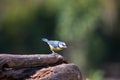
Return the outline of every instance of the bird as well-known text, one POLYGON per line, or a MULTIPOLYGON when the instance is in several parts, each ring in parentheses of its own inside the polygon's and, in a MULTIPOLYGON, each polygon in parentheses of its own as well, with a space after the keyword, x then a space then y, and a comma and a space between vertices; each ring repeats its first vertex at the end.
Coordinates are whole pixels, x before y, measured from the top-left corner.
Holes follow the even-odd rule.
POLYGON ((46 42, 49 46, 51 51, 52 51, 53 55, 55 52, 55 51, 59 51, 65 49, 63 48, 67 48, 66 43, 61 41, 53 40, 49 40, 46 38, 42 38, 42 41, 46 42))

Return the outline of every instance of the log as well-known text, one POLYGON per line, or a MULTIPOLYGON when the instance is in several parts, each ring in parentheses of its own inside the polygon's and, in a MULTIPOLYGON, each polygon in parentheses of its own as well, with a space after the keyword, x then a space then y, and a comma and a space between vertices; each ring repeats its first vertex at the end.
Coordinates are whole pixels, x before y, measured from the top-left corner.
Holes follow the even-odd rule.
POLYGON ((40 54, 28 55, 19 55, 5 54, 0 54, 0 69, 9 68, 14 68, 27 67, 40 66, 44 66, 51 65, 57 63, 61 63, 66 62, 62 56, 58 54, 51 54, 47 55, 43 54, 44 55, 40 54))
POLYGON ((0 69, 1 67, 0 74, 0 80, 83 80, 83 78, 81 72, 78 67, 74 64, 67 63, 67 62, 61 55, 57 54, 41 55, 42 54, 28 55, 20 55, 4 54, 0 54, 0 69))
POLYGON ((62 64, 60 65, 49 67, 39 69, 38 67, 36 68, 24 68, 15 70, 15 69, 7 71, 0 72, 0 80, 83 80, 82 75, 80 71, 76 65, 72 64, 62 64))

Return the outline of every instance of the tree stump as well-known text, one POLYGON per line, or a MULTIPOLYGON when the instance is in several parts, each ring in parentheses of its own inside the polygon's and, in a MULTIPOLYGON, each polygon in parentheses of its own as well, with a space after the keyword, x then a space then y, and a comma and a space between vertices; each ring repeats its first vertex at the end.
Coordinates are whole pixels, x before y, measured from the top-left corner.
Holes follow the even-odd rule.
POLYGON ((57 54, 52 54, 46 55, 48 54, 44 55, 46 54, 42 55, 43 54, 28 55, 20 55, 4 54, 0 54, 0 80, 83 80, 82 75, 79 69, 75 64, 71 64, 67 63, 67 62, 61 55, 57 54))

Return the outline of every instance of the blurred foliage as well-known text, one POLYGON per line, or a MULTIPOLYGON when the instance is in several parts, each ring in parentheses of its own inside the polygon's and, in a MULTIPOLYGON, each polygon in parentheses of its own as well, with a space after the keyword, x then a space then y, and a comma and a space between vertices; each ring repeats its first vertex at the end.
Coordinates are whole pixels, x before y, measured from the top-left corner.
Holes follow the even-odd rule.
POLYGON ((103 73, 101 71, 97 70, 91 70, 89 74, 89 76, 90 80, 103 80, 103 73))
POLYGON ((48 11, 44 9, 42 2, 38 0, 32 1, 34 0, 28 0, 24 1, 16 0, 11 1, 7 0, 9 1, 2 1, 1 12, 1 24, 0 28, 1 38, 0 45, 1 43, 1 52, 9 52, 13 53, 18 52, 18 53, 25 52, 29 53, 36 52, 36 53, 43 52, 48 52, 48 49, 45 51, 41 44, 42 44, 41 39, 43 37, 53 36, 54 32, 55 22, 55 16, 52 14, 44 14, 48 11), (42 5, 40 5, 41 3, 42 5))
MULTIPOLYGON (((100 10, 99 8, 100 6, 101 1, 99 0, 91 0, 93 1, 85 0, 70 0, 70 1, 65 3, 64 1, 65 4, 62 4, 61 10, 59 14, 57 29, 56 33, 59 32, 58 36, 62 39, 69 42, 69 46, 70 45, 73 47, 70 49, 70 53, 72 62, 73 62, 79 65, 80 67, 85 68, 86 64, 88 64, 86 59, 87 54, 90 52, 88 52, 89 50, 89 46, 90 48, 93 47, 91 48, 95 47, 90 44, 93 41, 90 39, 94 39, 92 40, 96 41, 98 40, 92 37, 94 34, 93 35, 94 30, 98 27, 96 26, 97 24, 97 20, 99 20, 100 10), (73 53, 75 54, 72 54, 73 53)), ((93 58, 92 59, 96 57, 97 56, 93 57, 91 56, 95 54, 94 53, 89 55, 89 56, 93 58)), ((96 55, 100 55, 102 53, 95 53, 96 55)), ((99 42, 95 44, 97 45, 98 47, 99 42)), ((102 46, 103 45, 99 46, 102 47, 102 46)), ((97 48, 96 51, 98 50, 97 48)), ((95 35, 96 37, 96 34, 95 35)))
MULTIPOLYGON (((47 44, 41 41, 41 38, 45 37, 49 39, 55 39, 64 41, 68 44, 68 48, 62 52, 66 54, 62 54, 67 57, 70 61, 76 64, 83 70, 92 68, 96 69, 98 68, 104 63, 108 61, 120 61, 120 38, 118 35, 120 34, 118 12, 119 14, 119 7, 117 1, 111 0, 110 1, 106 0, 68 0, 70 1, 64 0, 11 0, 13 1, 5 0, 1 0, 0 3, 0 52, 3 53, 51 53, 47 44), (115 56, 115 58, 112 57, 115 56)), ((95 71, 95 76, 100 73, 96 73, 95 71)), ((93 75, 94 77, 94 73, 93 71, 93 75)))

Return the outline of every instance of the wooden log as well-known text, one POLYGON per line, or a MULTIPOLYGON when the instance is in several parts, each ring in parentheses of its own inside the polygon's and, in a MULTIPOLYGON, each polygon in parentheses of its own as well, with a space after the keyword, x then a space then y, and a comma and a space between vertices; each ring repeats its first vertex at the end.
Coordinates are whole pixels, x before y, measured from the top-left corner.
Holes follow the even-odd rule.
POLYGON ((0 69, 1 67, 0 74, 0 80, 83 80, 82 74, 81 73, 78 67, 74 64, 68 64, 61 55, 57 54, 41 55, 42 54, 28 55, 20 55, 4 54, 0 54, 0 69))
POLYGON ((32 76, 30 76, 32 77, 27 80, 39 80, 37 79, 42 80, 82 80, 82 73, 81 75, 80 71, 76 65, 72 64, 60 64, 62 65, 53 66, 55 67, 50 67, 39 70, 32 76))
POLYGON ((28 68, 14 69, 6 71, 4 71, 0 72, 0 80, 83 80, 82 75, 79 69, 76 65, 72 64, 60 64, 62 65, 58 65, 50 67, 43 68, 39 69, 39 67, 33 68, 28 68))
POLYGON ((41 66, 51 65, 60 62, 58 63, 66 62, 62 56, 58 54, 52 54, 46 55, 48 54, 44 55, 46 54, 42 55, 41 54, 27 55, 19 55, 5 54, 0 54, 0 69, 9 68, 15 68, 26 67, 41 66))

